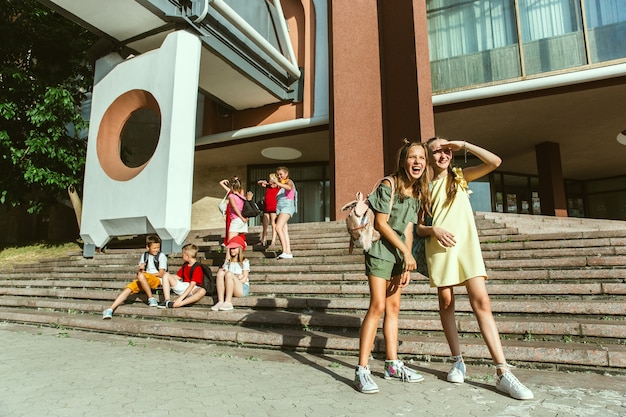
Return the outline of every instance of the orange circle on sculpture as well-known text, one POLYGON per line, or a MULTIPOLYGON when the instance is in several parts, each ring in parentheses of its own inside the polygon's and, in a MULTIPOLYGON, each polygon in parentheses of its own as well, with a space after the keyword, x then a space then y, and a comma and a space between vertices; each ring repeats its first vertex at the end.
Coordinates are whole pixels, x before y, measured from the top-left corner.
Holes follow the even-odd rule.
POLYGON ((158 144, 159 132, 156 138, 150 139, 154 144, 148 148, 150 153, 142 163, 130 166, 122 160, 122 134, 128 127, 129 120, 138 112, 148 110, 158 122, 157 130, 160 131, 161 119, 160 107, 151 92, 136 89, 128 91, 116 98, 106 110, 100 123, 96 141, 96 151, 101 167, 110 178, 119 181, 127 181, 135 177, 146 167, 158 144))

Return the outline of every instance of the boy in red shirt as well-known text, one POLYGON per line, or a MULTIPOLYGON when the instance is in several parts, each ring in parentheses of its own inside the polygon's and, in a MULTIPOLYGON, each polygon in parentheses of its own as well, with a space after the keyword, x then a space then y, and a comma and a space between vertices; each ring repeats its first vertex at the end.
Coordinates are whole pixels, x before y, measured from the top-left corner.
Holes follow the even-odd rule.
POLYGON ((202 268, 198 265, 193 271, 193 276, 190 276, 191 268, 197 261, 197 256, 198 248, 193 244, 186 244, 182 249, 182 256, 184 263, 177 273, 178 280, 164 279, 162 282, 164 301, 158 304, 158 308, 177 308, 194 303, 201 299, 206 293, 203 283, 204 274, 202 268), (178 298, 174 301, 170 301, 171 291, 177 294, 178 298))

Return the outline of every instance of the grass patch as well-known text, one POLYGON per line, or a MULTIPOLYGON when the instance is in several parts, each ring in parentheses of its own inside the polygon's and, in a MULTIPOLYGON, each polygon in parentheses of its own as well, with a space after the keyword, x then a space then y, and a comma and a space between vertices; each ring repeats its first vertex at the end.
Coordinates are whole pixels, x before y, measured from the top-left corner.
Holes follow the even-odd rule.
POLYGON ((83 252, 81 247, 77 242, 58 243, 54 244, 41 242, 33 244, 0 248, 0 268, 6 268, 12 265, 21 264, 27 264, 36 262, 42 259, 49 259, 67 255, 72 252, 83 252))

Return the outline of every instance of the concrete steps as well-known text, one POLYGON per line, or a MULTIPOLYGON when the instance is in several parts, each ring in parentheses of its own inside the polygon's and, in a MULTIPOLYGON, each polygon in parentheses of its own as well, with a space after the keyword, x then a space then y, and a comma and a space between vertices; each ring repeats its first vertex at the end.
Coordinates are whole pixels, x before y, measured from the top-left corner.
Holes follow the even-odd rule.
MULTIPOLYGON (((348 241, 343 221, 326 223, 289 225, 295 259, 275 260, 276 252, 254 244, 259 228, 251 228, 247 255, 252 265, 251 296, 234 300, 235 310, 231 312, 210 311, 213 300, 207 296, 193 307, 171 310, 148 308, 142 295, 117 309, 112 321, 103 321, 100 314, 134 276, 134 269, 143 248, 113 248, 90 259, 74 254, 0 272, 0 320, 84 329, 93 331, 273 348, 341 352, 355 355, 358 350, 358 332, 369 302, 369 293, 361 254, 348 254, 348 241)), ((626 373, 626 230, 621 222, 609 229, 574 230, 549 233, 519 234, 517 229, 478 214, 476 218, 489 277, 488 288, 508 360, 526 366, 595 370, 605 372, 626 373)), ((440 360, 450 354, 439 323, 436 293, 426 278, 415 273, 410 286, 403 291, 399 354, 440 360)), ((463 287, 457 289, 457 323, 462 336, 462 350, 468 361, 489 362, 489 356, 463 287)), ((203 230, 190 233, 188 240, 198 245, 214 272, 222 262, 220 231, 203 230)), ((170 255, 169 270, 174 272, 183 262, 179 255, 170 255)), ((374 353, 385 351, 381 336, 377 340, 374 353)))

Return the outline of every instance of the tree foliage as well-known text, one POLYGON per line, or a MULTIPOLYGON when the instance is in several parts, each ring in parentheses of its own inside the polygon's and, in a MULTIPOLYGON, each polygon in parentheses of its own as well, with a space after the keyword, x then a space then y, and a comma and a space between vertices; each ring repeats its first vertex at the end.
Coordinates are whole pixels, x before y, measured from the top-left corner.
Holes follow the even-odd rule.
POLYGON ((86 51, 95 40, 94 36, 62 16, 46 8, 34 0, 0 0, 0 90, 0 203, 13 205, 28 204, 29 210, 36 211, 50 199, 66 195, 68 185, 78 185, 82 183, 86 151, 86 140, 78 137, 78 132, 87 127, 78 110, 87 90, 91 88, 93 70, 86 57, 86 51))

